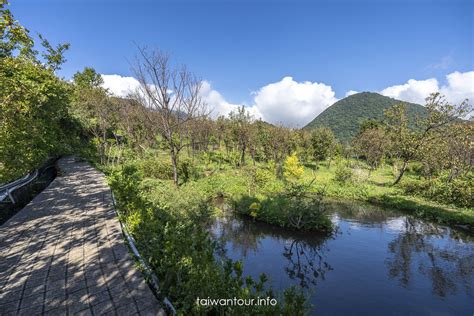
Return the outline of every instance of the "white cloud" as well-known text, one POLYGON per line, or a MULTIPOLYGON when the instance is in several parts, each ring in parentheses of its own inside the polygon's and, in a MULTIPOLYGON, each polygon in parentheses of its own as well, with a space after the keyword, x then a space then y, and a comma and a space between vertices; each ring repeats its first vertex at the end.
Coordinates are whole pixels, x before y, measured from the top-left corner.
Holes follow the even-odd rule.
POLYGON ((387 96, 409 102, 423 104, 425 103, 425 99, 430 93, 439 92, 443 94, 449 102, 458 103, 467 98, 472 102, 474 101, 474 71, 468 72, 454 72, 447 75, 447 84, 440 87, 437 79, 431 78, 424 80, 409 79, 406 84, 391 86, 382 90, 380 93, 387 96))
POLYGON ((259 110, 264 120, 276 124, 281 123, 287 126, 296 127, 301 127, 305 125, 329 106, 336 102, 335 93, 330 86, 323 83, 313 83, 308 81, 302 82, 297 82, 291 77, 285 77, 277 82, 269 84, 263 87, 255 93, 254 98, 255 107, 259 110))
MULTIPOLYGON (((226 116, 231 112, 236 110, 241 105, 237 104, 233 104, 226 101, 224 97, 217 91, 212 88, 211 84, 207 81, 203 81, 201 89, 201 95, 202 99, 206 102, 210 112, 211 117, 216 118, 221 115, 226 116)), ((246 109, 256 120, 262 117, 260 113, 257 108, 247 106, 246 109)))
POLYGON ((138 80, 133 77, 125 77, 115 74, 111 75, 107 75, 101 74, 102 78, 103 78, 104 82, 102 86, 110 91, 114 95, 118 97, 125 97, 138 88, 140 84, 139 84, 138 80))
POLYGON ((409 102, 424 104, 425 102, 425 98, 431 93, 438 91, 438 81, 432 77, 431 79, 421 80, 410 79, 407 83, 400 85, 396 85, 386 88, 380 92, 381 94, 387 96, 397 99, 409 102))
POLYGON ((456 71, 456 72, 451 73, 446 76, 447 80, 447 85, 441 87, 440 92, 445 95, 447 99, 451 102, 455 103, 459 103, 467 98, 472 105, 474 102, 474 71, 467 72, 461 73, 456 71))
MULTIPOLYGON (((295 82, 292 77, 285 77, 281 80, 267 85, 252 94, 254 98, 252 106, 246 106, 247 111, 256 119, 261 118, 267 122, 294 127, 302 127, 329 106, 337 101, 335 94, 331 87, 322 83, 302 82, 295 82)), ((211 116, 215 118, 221 115, 228 115, 231 111, 235 111, 239 105, 228 102, 218 91, 214 90, 208 81, 203 81, 201 95, 211 111, 211 116)))
POLYGON ((359 92, 354 90, 350 90, 346 92, 345 97, 347 97, 358 93, 359 92))

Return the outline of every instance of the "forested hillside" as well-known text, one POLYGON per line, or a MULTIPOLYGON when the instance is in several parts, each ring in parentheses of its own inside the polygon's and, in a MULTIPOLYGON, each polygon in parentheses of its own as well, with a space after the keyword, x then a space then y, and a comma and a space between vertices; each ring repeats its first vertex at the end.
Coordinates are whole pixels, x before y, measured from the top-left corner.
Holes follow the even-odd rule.
POLYGON ((383 96, 377 93, 365 92, 361 93, 355 94, 338 101, 325 110, 306 126, 305 129, 312 129, 320 127, 327 127, 331 128, 337 138, 343 143, 348 143, 359 131, 360 124, 369 119, 382 120, 384 116, 384 110, 385 110, 397 104, 404 103, 407 105, 407 116, 412 124, 417 115, 425 115, 426 111, 424 107, 417 104, 409 103, 383 96))

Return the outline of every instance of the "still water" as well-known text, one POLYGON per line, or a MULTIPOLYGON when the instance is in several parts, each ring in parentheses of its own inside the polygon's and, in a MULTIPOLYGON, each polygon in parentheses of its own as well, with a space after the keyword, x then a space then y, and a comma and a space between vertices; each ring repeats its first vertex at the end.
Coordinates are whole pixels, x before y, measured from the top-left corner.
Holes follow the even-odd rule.
POLYGON ((283 289, 294 284, 304 289, 312 306, 313 315, 474 315, 474 238, 463 233, 404 215, 395 211, 384 210, 368 205, 332 202, 329 213, 337 229, 334 235, 330 237, 292 231, 229 215, 221 218, 213 226, 212 233, 221 243, 227 257, 244 262, 244 274, 255 277, 264 272, 275 289, 283 289))

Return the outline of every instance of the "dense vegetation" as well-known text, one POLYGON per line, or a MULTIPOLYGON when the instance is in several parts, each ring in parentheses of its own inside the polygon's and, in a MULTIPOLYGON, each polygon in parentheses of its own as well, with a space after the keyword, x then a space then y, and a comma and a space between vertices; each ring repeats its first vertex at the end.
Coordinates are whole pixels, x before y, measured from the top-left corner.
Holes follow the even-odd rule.
MULTIPOLYGON (((361 200, 402 209, 416 216, 451 225, 462 225, 474 230, 473 197, 473 122, 460 120, 473 109, 467 102, 451 104, 438 94, 430 95, 424 107, 406 104, 374 94, 365 93, 349 97, 332 107, 341 112, 326 122, 331 126, 312 129, 294 130, 253 119, 243 107, 215 120, 209 118, 207 108, 200 95, 202 82, 185 68, 176 66, 168 55, 156 50, 139 49, 134 71, 141 86, 126 98, 114 98, 102 85, 102 77, 91 67, 75 74, 71 83, 54 74, 64 60, 63 54, 68 45, 60 45, 54 48, 43 38, 43 55, 33 49, 33 39, 2 5, 0 60, 1 107, 0 182, 9 181, 35 168, 49 156, 72 153, 84 157, 106 172, 124 221, 129 225, 141 251, 158 276, 163 294, 170 298, 181 313, 223 313, 223 308, 195 305, 196 297, 228 297, 249 298, 279 296, 279 305, 252 307, 262 314, 303 314, 306 308, 303 295, 292 288, 280 294, 272 293, 264 275, 257 281, 242 275, 242 265, 219 255, 219 246, 207 233, 214 217, 226 211, 291 229, 316 231, 330 235, 333 227, 324 207, 330 198, 361 200), (358 108, 367 110, 360 119, 348 120, 358 108), (345 140, 354 137, 351 143, 340 143, 341 134, 345 140), (424 114, 414 120, 414 113, 424 114)), ((242 315, 244 308, 226 308, 225 313, 242 315)))
POLYGON ((9 11, 0 4, 0 13, 2 17, 0 21, 0 56, 1 60, 0 67, 0 183, 12 180, 36 168, 50 156, 71 151, 73 145, 77 140, 76 134, 77 124, 68 112, 69 96, 69 87, 67 83, 59 78, 54 73, 64 61, 62 54, 68 47, 67 43, 53 48, 48 41, 40 37, 43 51, 41 55, 34 47, 34 42, 28 31, 15 21, 9 11))
POLYGON ((377 93, 365 92, 361 92, 347 97, 334 103, 305 126, 305 129, 312 129, 322 127, 329 127, 334 133, 337 138, 343 143, 347 144, 358 134, 360 125, 365 121, 370 120, 381 121, 384 116, 384 111, 393 106, 402 103, 406 104, 407 108, 407 115, 411 123, 414 123, 416 116, 422 116, 426 115, 426 111, 423 106, 416 104, 404 102, 383 96, 377 93))

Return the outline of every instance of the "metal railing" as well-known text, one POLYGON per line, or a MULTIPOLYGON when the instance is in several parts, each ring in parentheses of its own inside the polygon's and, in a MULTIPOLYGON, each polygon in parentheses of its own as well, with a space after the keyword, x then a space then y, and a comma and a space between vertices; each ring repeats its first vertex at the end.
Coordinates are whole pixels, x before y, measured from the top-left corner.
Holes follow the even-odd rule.
POLYGON ((38 170, 36 170, 32 173, 28 174, 22 178, 19 179, 7 184, 0 186, 0 202, 4 201, 7 197, 9 197, 11 203, 16 204, 16 201, 12 193, 16 190, 30 183, 38 177, 38 170))
POLYGON ((0 226, 11 217, 19 210, 26 205, 54 179, 56 175, 55 164, 57 158, 55 157, 49 159, 43 166, 12 182, 0 185, 0 226))

